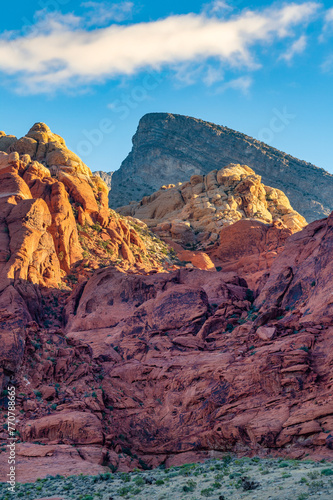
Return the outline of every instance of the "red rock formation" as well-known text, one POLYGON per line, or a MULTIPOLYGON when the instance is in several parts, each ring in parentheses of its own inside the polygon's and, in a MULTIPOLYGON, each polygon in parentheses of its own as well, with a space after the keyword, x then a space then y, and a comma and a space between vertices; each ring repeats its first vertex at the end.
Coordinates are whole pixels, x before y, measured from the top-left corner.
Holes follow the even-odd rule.
MULTIPOLYGON (((104 452, 104 462, 125 471, 144 462, 150 467, 166 461, 172 463, 198 459, 212 451, 246 454, 323 458, 331 457, 333 442, 333 406, 331 390, 333 360, 332 327, 327 316, 330 312, 330 295, 323 296, 320 291, 321 280, 331 270, 327 252, 332 245, 331 218, 313 224, 288 240, 286 249, 274 262, 271 276, 259 296, 255 307, 245 282, 233 273, 209 272, 185 268, 173 273, 146 276, 122 273, 111 268, 99 269, 89 281, 78 286, 65 302, 64 331, 41 330, 36 324, 28 323, 25 352, 21 368, 8 364, 4 374, 16 371, 19 390, 25 394, 22 402, 25 412, 19 425, 22 436, 28 443, 37 438, 48 445, 56 446, 55 453, 60 456, 61 446, 72 444, 85 447, 90 458, 97 466, 104 452), (310 292, 292 306, 288 292, 294 279, 310 292), (310 305, 319 295, 323 301, 318 311, 304 315, 305 299, 310 305), (309 289, 305 287, 314 272, 320 281, 309 289), (85 421, 89 422, 83 443, 81 432, 85 421), (139 458, 133 460, 126 456, 128 450, 139 458), (291 272, 285 270, 286 254, 291 272), (50 412, 50 400, 57 408, 50 412)), ((35 456, 47 472, 50 458, 35 456)), ((330 287, 328 277, 322 285, 330 287)))
MULTIPOLYGON (((127 471, 136 467, 180 463, 220 452, 297 457, 330 458, 333 446, 333 368, 332 279, 333 217, 313 223, 302 231, 288 238, 288 229, 245 219, 222 230, 220 241, 208 251, 223 271, 180 268, 171 272, 172 262, 167 265, 158 257, 167 250, 138 220, 126 219, 109 212, 107 218, 98 200, 95 182, 58 139, 38 125, 27 137, 13 144, 22 153, 28 147, 35 159, 16 153, 0 154, 0 342, 0 387, 5 389, 11 380, 16 386, 18 428, 22 442, 18 446, 19 481, 30 481, 50 474, 100 473, 107 464, 112 470, 127 471), (83 205, 80 167, 91 190, 83 205), (71 184, 60 180, 62 172, 76 180, 71 184), (48 167, 38 162, 43 158, 48 167)), ((5 412, 0 412, 0 480, 8 458, 1 445, 6 443, 5 412)), ((209 259, 195 253, 190 256, 209 266, 209 259)), ((1 393, 0 404, 6 405, 6 393, 1 393)))
MULTIPOLYGON (((165 257, 160 251, 166 248, 158 244, 155 258, 146 252, 146 245, 133 226, 108 209, 108 188, 99 176, 93 176, 90 170, 75 154, 68 150, 63 139, 54 133, 42 122, 34 125, 26 136, 16 141, 11 141, 7 153, 0 153, 1 197, 0 202, 4 227, 1 238, 4 242, 1 246, 0 262, 8 263, 1 266, 4 274, 1 283, 17 278, 47 286, 58 286, 65 273, 86 276, 87 270, 111 263, 120 264, 121 258, 123 268, 137 267, 138 271, 162 270, 165 257), (16 243, 9 232, 9 221, 15 234, 16 243), (73 266, 80 266, 77 270, 73 272, 73 266), (13 208, 12 204, 18 204, 18 208, 13 208), (27 223, 21 226, 23 218, 27 223)), ((151 235, 145 234, 149 245, 152 241, 151 235)))
POLYGON ((24 280, 34 283, 53 286, 57 286, 60 280, 60 271, 59 262, 56 254, 52 237, 47 230, 51 223, 51 215, 45 202, 39 198, 34 200, 27 185, 18 174, 18 169, 23 168, 15 153, 9 156, 1 154, 2 164, 0 170, 1 196, 0 201, 1 217, 0 215, 1 235, 0 276, 0 290, 2 290, 14 280, 24 280))
POLYGON ((254 171, 245 165, 231 164, 219 170, 213 170, 205 176, 194 174, 188 182, 165 186, 150 196, 146 196, 138 203, 133 202, 127 206, 121 207, 117 210, 124 215, 138 217, 143 221, 161 238, 178 250, 178 259, 191 262, 195 266, 204 269, 213 269, 215 264, 226 270, 238 271, 240 275, 246 274, 252 287, 260 279, 263 273, 268 271, 275 257, 282 249, 286 238, 306 225, 306 220, 291 208, 288 198, 282 192, 262 184, 261 179, 254 171), (188 251, 187 258, 181 250, 181 246, 188 251), (189 249, 202 251, 191 254, 189 249), (212 257, 214 264, 208 259, 212 257))
POLYGON ((254 289, 265 273, 268 273, 274 260, 283 251, 286 240, 292 234, 291 230, 285 227, 279 222, 275 222, 271 224, 267 224, 251 219, 244 219, 222 229, 220 233, 220 237, 217 243, 206 251, 214 262, 216 266, 220 266, 224 271, 236 271, 247 280, 250 288, 254 289))
POLYGON ((314 222, 309 225, 301 232, 294 235, 288 239, 284 250, 279 259, 275 261, 272 267, 268 281, 257 300, 258 305, 264 310, 274 307, 296 311, 300 317, 300 322, 305 325, 313 323, 320 323, 324 325, 331 325, 333 313, 333 265, 331 257, 333 248, 333 214, 329 218, 314 222))

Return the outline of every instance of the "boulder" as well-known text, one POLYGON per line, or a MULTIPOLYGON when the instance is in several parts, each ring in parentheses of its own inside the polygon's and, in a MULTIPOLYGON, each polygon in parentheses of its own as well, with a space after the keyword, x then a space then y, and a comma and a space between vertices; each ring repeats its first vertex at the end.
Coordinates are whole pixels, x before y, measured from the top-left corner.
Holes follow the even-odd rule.
POLYGON ((43 417, 36 420, 27 421, 21 429, 21 433, 24 440, 29 442, 34 441, 51 441, 61 443, 66 442, 72 444, 103 444, 103 435, 101 422, 96 416, 90 413, 77 412, 61 412, 57 414, 43 417))

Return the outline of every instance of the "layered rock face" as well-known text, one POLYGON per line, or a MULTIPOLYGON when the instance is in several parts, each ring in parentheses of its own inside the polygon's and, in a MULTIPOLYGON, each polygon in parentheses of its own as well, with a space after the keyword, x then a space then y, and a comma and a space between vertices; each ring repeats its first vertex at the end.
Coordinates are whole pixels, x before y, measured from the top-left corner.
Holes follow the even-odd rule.
MULTIPOLYGON (((93 474, 177 464, 231 452, 249 455, 323 459, 332 458, 333 440, 332 250, 333 246, 332 215, 300 230, 304 222, 281 192, 265 186, 250 168, 236 165, 187 182, 173 212, 184 211, 195 228, 191 233, 210 255, 179 249, 209 271, 175 266, 164 243, 150 233, 144 222, 109 211, 106 205, 106 186, 93 178, 44 124, 37 124, 28 139, 6 142, 8 152, 0 155, 0 390, 16 385, 16 415, 20 441, 17 445, 17 481, 32 481, 50 474, 93 474), (39 160, 17 151, 21 143, 41 147, 39 160), (216 241, 206 236, 208 232, 218 234, 216 241), (204 221, 194 215, 197 207, 204 221)), ((164 203, 171 192, 181 193, 181 185, 160 191, 137 209, 148 210, 153 205, 151 221, 160 212, 169 217, 164 203)), ((0 412, 0 480, 7 481, 8 467, 6 411, 0 412)), ((5 411, 8 401, 6 392, 0 392, 0 406, 5 411)))
POLYGON ((170 267, 166 259, 168 251, 164 244, 148 233, 144 224, 134 229, 133 225, 108 209, 107 188, 101 179, 93 176, 87 166, 67 149, 63 140, 52 133, 46 125, 39 123, 34 126, 24 138, 17 140, 11 136, 2 135, 2 144, 8 146, 7 152, 0 152, 0 339, 2 346, 0 354, 0 391, 4 388, 9 376, 21 367, 26 351, 26 342, 30 323, 36 321, 36 326, 56 329, 62 326, 62 312, 67 298, 75 283, 87 280, 97 268, 111 265, 123 271, 143 273, 158 272, 170 267))
POLYGON ((185 116, 162 113, 147 114, 141 119, 136 133, 133 138, 133 149, 113 176, 110 197, 110 207, 118 207, 133 201, 138 201, 157 190, 163 185, 186 181, 193 175, 206 175, 213 170, 219 170, 231 163, 247 165, 262 177, 264 183, 275 188, 282 190, 289 198, 293 207, 310 222, 329 215, 333 208, 331 194, 333 187, 333 176, 327 172, 310 164, 292 157, 252 138, 228 128, 185 116))
POLYGON ((221 268, 225 272, 232 271, 245 278, 250 288, 256 292, 263 283, 267 276, 276 257, 284 250, 287 239, 291 236, 292 230, 279 221, 268 224, 258 220, 252 219, 243 219, 233 224, 226 227, 221 230, 219 240, 211 247, 207 249, 208 255, 217 268, 221 268))
POLYGON ((122 214, 135 217, 142 220, 161 238, 173 246, 178 252, 178 258, 195 264, 198 255, 197 251, 191 253, 189 249, 201 251, 200 255, 216 266, 222 267, 224 271, 236 271, 248 280, 251 287, 255 287, 255 282, 269 269, 275 257, 283 250, 286 239, 306 225, 305 219, 292 208, 287 197, 279 190, 261 184, 261 177, 246 165, 237 165, 231 164, 218 171, 214 170, 205 176, 194 175, 188 182, 163 187, 152 195, 144 198, 138 203, 134 202, 117 210, 122 214), (175 242, 188 251, 181 251, 175 242))
POLYGON ((264 311, 275 307, 279 307, 285 310, 296 310, 301 316, 300 322, 305 325, 312 323, 320 323, 324 325, 331 325, 333 314, 333 284, 332 280, 333 272, 332 254, 333 244, 333 214, 329 218, 317 221, 309 225, 301 232, 290 237, 287 241, 283 252, 277 260, 273 263, 268 281, 262 290, 257 300, 257 304, 261 306, 264 311))
MULTIPOLYGON (((114 427, 108 440, 118 444, 119 428, 126 439, 126 444, 139 455, 153 456, 160 461, 182 453, 209 450, 264 454, 277 452, 296 457, 330 457, 333 444, 333 400, 327 381, 331 380, 333 367, 330 352, 332 328, 330 297, 326 289, 326 300, 313 284, 311 294, 306 293, 295 302, 274 301, 271 283, 267 283, 254 306, 245 282, 233 274, 211 273, 194 270, 179 271, 176 275, 125 278, 105 269, 97 273, 83 290, 75 315, 73 305, 67 308, 67 336, 74 339, 83 339, 90 344, 95 356, 105 357, 106 376, 102 384, 105 396, 112 405, 114 427), (311 316, 312 295, 317 295, 322 304, 315 316, 311 316), (99 350, 102 342, 108 349, 99 350), (306 306, 310 310, 304 315, 306 306)), ((307 272, 299 279, 305 290, 310 276, 314 272, 320 258, 323 276, 329 272, 330 263, 326 255, 319 255, 313 241, 314 225, 311 235, 306 228, 302 233, 302 244, 290 246, 285 250, 293 276, 300 275, 304 266, 302 254, 307 261, 307 272)), ((326 249, 333 246, 330 220, 321 222, 322 233, 317 235, 316 242, 326 249)), ((280 270, 286 258, 282 254, 273 265, 280 270)), ((72 303, 78 303, 73 295, 72 303)))
POLYGON ((144 198, 138 203, 134 202, 118 209, 118 213, 135 217, 143 221, 161 237, 169 238, 183 245, 192 245, 204 249, 219 239, 221 229, 229 226, 242 219, 249 218, 266 223, 281 222, 282 226, 294 232, 298 231, 306 225, 305 219, 292 208, 286 195, 277 189, 266 186, 261 183, 261 177, 246 165, 239 165, 231 164, 218 171, 214 170, 205 176, 199 175, 192 176, 190 181, 174 185, 164 186, 152 195, 144 198))
MULTIPOLYGON (((325 459, 332 457, 333 442, 332 357, 332 320, 330 284, 331 262, 329 254, 333 247, 332 217, 312 224, 289 239, 285 251, 274 261, 270 278, 261 289, 255 302, 245 280, 233 273, 211 272, 189 269, 147 276, 123 273, 111 268, 97 270, 90 280, 78 285, 64 304, 63 326, 56 330, 42 328, 21 313, 15 317, 25 324, 25 344, 21 344, 22 366, 8 365, 3 375, 5 380, 11 369, 15 374, 20 398, 18 403, 25 411, 20 415, 18 426, 24 441, 19 448, 22 479, 31 478, 31 463, 39 465, 38 475, 47 474, 54 463, 62 472, 61 457, 66 461, 67 446, 75 444, 80 454, 72 457, 74 471, 101 470, 107 465, 114 470, 126 471, 138 467, 153 467, 163 463, 170 465, 229 452, 251 455, 325 459), (52 456, 45 454, 45 447, 37 442, 53 448, 52 456)), ((7 336, 5 342, 14 344, 15 338, 7 336)))

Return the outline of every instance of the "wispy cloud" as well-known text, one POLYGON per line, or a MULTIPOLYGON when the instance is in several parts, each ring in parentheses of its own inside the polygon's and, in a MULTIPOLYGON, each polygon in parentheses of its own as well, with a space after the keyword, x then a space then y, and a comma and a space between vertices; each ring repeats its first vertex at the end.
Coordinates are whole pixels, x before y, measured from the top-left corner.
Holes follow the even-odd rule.
POLYGON ((87 1, 81 4, 87 11, 86 17, 88 20, 87 25, 92 26, 104 26, 111 22, 121 23, 121 22, 132 19, 132 15, 134 7, 134 3, 129 1, 125 1, 120 3, 115 4, 111 4, 104 2, 87 1))
POLYGON ((0 71, 5 75, 11 77, 19 90, 27 92, 49 92, 60 88, 77 87, 84 84, 95 83, 123 75, 132 75, 145 68, 159 69, 193 62, 202 63, 210 58, 218 58, 225 67, 252 70, 259 68, 255 47, 274 43, 274 41, 284 39, 290 44, 290 37, 294 37, 296 28, 305 27, 312 19, 319 6, 317 2, 305 2, 300 4, 289 3, 279 7, 253 11, 246 11, 226 19, 193 14, 172 16, 156 21, 127 25, 114 24, 105 28, 87 29, 82 20, 79 26, 75 15, 70 23, 64 21, 63 16, 46 19, 37 26, 38 30, 27 36, 17 36, 12 39, 0 38, 0 71))
POLYGON ((305 51, 307 44, 307 39, 305 35, 302 35, 300 38, 293 42, 289 48, 285 53, 280 56, 280 59, 284 59, 285 61, 290 62, 297 55, 301 54, 305 51))
POLYGON ((324 73, 331 73, 333 69, 333 54, 331 53, 326 57, 324 61, 321 65, 321 68, 324 73))
POLYGON ((326 23, 331 24, 333 24, 333 8, 332 8, 328 10, 325 16, 325 19, 326 23))
POLYGON ((205 15, 212 16, 217 16, 223 14, 224 14, 229 11, 233 10, 233 6, 231 6, 229 2, 222 0, 215 0, 211 2, 203 5, 203 10, 202 10, 205 15))
POLYGON ((221 93, 226 91, 230 89, 239 91, 245 95, 247 95, 251 86, 253 82, 253 81, 252 77, 248 76, 241 76, 243 77, 236 78, 224 83, 224 84, 217 89, 217 93, 221 93))
POLYGON ((208 66, 205 70, 205 74, 203 78, 204 83, 208 86, 210 86, 224 79, 224 73, 221 67, 216 67, 212 65, 208 65, 208 66))
POLYGON ((321 42, 325 42, 333 32, 333 8, 327 10, 324 16, 324 23, 323 27, 322 32, 319 37, 319 41, 321 42))

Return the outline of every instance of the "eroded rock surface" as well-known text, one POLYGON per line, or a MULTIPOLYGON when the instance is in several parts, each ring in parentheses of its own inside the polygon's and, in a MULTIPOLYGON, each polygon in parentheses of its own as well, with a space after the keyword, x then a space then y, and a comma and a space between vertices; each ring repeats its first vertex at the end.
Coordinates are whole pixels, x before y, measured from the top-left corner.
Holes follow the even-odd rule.
POLYGON ((105 183, 109 189, 110 191, 111 187, 112 179, 113 172, 95 171, 94 170, 93 174, 99 176, 105 183))
POLYGON ((252 219, 268 224, 275 222, 280 222, 282 226, 293 232, 300 231, 306 224, 305 219, 293 209, 284 193, 276 189, 261 184, 261 177, 245 165, 231 164, 218 171, 214 170, 205 176, 201 175, 192 176, 190 181, 175 185, 165 186, 152 195, 144 198, 138 203, 132 203, 117 210, 122 214, 135 217, 143 221, 159 235, 165 238, 169 238, 183 245, 196 245, 204 249, 214 242, 218 240, 221 229, 245 218, 252 219))
MULTIPOLYGON (((15 384, 17 427, 20 438, 17 448, 19 481, 30 481, 49 475, 122 471, 176 464, 229 452, 251 455, 325 459, 332 457, 333 441, 333 343, 331 267, 333 243, 332 216, 313 223, 292 235, 291 219, 305 223, 289 204, 275 201, 284 199, 282 193, 267 200, 267 192, 254 173, 239 166, 219 171, 230 189, 239 189, 239 204, 230 210, 232 224, 221 225, 216 242, 201 252, 181 248, 185 259, 196 259, 203 270, 175 266, 168 256, 169 250, 141 221, 105 211, 106 204, 90 174, 41 123, 23 140, 10 143, 19 150, 0 154, 0 342, 0 389, 15 384), (254 215, 261 209, 263 220, 254 215), (29 157, 23 146, 36 156, 29 157)), ((0 412, 0 480, 6 480, 8 455, 4 448, 8 441, 5 411, 0 412)), ((8 400, 5 392, 0 393, 0 406, 5 410, 8 400)))
POLYGON ((310 222, 329 215, 333 208, 332 199, 333 175, 311 164, 293 157, 246 135, 222 126, 185 116, 165 113, 150 113, 143 117, 133 138, 133 146, 132 151, 113 175, 110 196, 110 207, 116 208, 150 195, 165 185, 188 181, 189 177, 206 175, 215 169, 219 170, 231 163, 247 165, 262 177, 263 183, 285 192, 294 208, 310 222))
POLYGON ((286 239, 306 225, 305 219, 292 208, 287 197, 280 191, 262 184, 261 177, 245 165, 235 165, 231 164, 218 171, 214 170, 205 176, 201 175, 192 176, 189 182, 163 187, 152 195, 144 198, 138 203, 134 202, 117 210, 122 214, 135 217, 142 220, 161 238, 173 246, 180 260, 187 261, 197 266, 200 260, 202 269, 212 269, 214 265, 225 271, 235 271, 248 279, 252 288, 269 269, 276 256, 283 250, 286 239), (196 250, 192 255, 189 250, 196 250))

